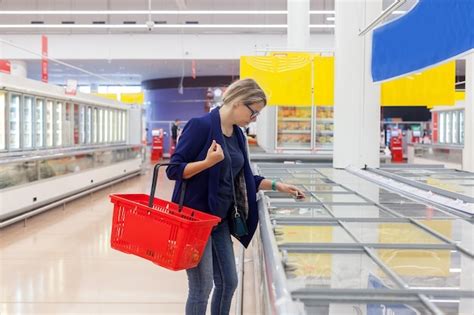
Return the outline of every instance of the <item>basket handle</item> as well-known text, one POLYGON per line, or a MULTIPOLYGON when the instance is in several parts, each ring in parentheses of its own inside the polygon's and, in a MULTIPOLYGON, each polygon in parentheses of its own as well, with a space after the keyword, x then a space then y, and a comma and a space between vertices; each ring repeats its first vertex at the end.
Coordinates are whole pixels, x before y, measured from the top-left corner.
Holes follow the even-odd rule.
MULTIPOLYGON (((154 166, 154 168, 150 196, 148 205, 151 209, 153 206, 154 196, 155 194, 158 176, 160 166, 165 166, 178 165, 181 163, 159 163, 154 166)), ((186 189, 186 185, 187 181, 183 181, 182 186, 181 184, 181 189, 179 201, 179 212, 181 212, 183 207, 185 191, 186 189)))

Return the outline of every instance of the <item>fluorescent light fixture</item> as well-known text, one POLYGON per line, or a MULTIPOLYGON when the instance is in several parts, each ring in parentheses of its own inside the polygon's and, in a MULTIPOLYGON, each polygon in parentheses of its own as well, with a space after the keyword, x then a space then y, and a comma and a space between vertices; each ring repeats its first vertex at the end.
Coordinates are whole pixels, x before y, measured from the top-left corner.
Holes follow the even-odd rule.
POLYGON ((392 13, 392 14, 397 15, 401 15, 406 13, 408 11, 395 11, 393 12, 392 13))
MULTIPOLYGON (((1 25, 0 23, 0 29, 43 29, 47 28, 52 29, 127 29, 148 29, 145 24, 9 24, 1 25)), ((175 28, 204 29, 216 28, 219 29, 243 29, 252 28, 275 29, 286 29, 288 24, 156 24, 152 27, 155 29, 165 29, 163 28, 171 29, 175 28)), ((314 24, 308 26, 313 29, 330 28, 334 28, 335 24, 314 24)))
MULTIPOLYGON (((289 12, 286 10, 27 10, 23 11, 19 10, 13 11, 0 11, 0 15, 132 15, 130 14, 141 15, 155 14, 162 15, 285 15, 289 12)), ((309 14, 316 15, 335 14, 335 11, 328 11, 309 11, 309 14)))
POLYGON ((335 17, 327 17, 326 20, 329 21, 335 21, 335 17))

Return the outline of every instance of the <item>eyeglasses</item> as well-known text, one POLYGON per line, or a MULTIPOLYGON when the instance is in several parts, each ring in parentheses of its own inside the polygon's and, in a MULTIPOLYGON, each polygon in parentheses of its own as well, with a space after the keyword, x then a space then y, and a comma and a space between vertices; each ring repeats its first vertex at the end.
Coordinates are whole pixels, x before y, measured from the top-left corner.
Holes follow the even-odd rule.
POLYGON ((252 109, 249 105, 245 104, 245 105, 251 112, 250 120, 251 119, 253 119, 257 117, 260 113, 259 111, 256 111, 252 109))

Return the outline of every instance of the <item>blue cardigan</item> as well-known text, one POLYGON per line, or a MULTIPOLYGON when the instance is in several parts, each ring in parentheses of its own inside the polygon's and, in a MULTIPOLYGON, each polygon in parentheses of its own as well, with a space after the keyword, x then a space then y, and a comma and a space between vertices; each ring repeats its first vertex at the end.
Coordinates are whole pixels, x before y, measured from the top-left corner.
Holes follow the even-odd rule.
MULTIPOLYGON (((175 151, 171 158, 171 163, 180 163, 177 165, 169 166, 166 171, 169 179, 176 181, 172 198, 172 201, 177 203, 183 179, 183 172, 187 163, 204 160, 207 156, 207 152, 213 140, 222 146, 224 141, 221 129, 221 122, 218 108, 205 115, 205 116, 189 120, 183 130, 175 151)), ((217 194, 219 182, 219 175, 223 160, 212 167, 201 172, 188 179, 187 184, 184 201, 185 206, 208 213, 213 214, 217 213, 217 194)), ((246 141, 242 130, 234 125, 234 132, 238 137, 239 146, 244 155, 244 174, 246 185, 249 207, 247 222, 249 234, 239 240, 246 248, 251 240, 258 224, 258 213, 256 197, 257 189, 264 178, 253 174, 250 166, 246 148, 246 141)))

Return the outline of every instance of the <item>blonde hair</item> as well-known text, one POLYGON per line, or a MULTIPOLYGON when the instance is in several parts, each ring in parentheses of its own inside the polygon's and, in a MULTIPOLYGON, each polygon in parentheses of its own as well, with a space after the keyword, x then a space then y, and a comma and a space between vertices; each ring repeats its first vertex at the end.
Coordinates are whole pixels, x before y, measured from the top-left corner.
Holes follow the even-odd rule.
POLYGON ((225 91, 223 95, 223 105, 232 104, 242 101, 245 105, 249 106, 256 103, 263 103, 265 107, 267 103, 267 99, 265 93, 255 80, 248 78, 249 79, 244 79, 233 82, 225 91))

